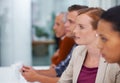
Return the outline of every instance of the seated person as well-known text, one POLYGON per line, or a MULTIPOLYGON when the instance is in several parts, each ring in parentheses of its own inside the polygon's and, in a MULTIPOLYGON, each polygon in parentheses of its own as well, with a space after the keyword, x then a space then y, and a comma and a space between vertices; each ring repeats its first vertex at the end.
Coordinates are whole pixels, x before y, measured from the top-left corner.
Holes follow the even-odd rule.
MULTIPOLYGON (((67 57, 66 60, 63 61, 58 65, 54 68, 52 68, 48 70, 35 70, 30 67, 24 67, 23 66, 22 71, 24 70, 25 71, 29 71, 26 73, 23 72, 22 74, 25 78, 26 80, 31 81, 39 81, 43 83, 49 83, 47 82, 52 83, 56 83, 63 72, 66 68, 68 64, 71 57, 72 51, 71 51, 67 57), (56 77, 57 76, 59 77, 56 77), (37 79, 38 78, 40 79, 37 79)), ((75 26, 75 20, 78 14, 78 10, 83 8, 87 8, 87 6, 84 6, 74 5, 70 7, 69 6, 69 11, 67 17, 67 21, 65 25, 66 25, 66 30, 67 28, 66 35, 66 36, 71 37, 73 37, 73 30, 75 26)), ((73 47, 74 49, 75 44, 73 47)))
POLYGON ((118 60, 120 59, 119 57, 115 58, 114 54, 119 54, 118 47, 119 49, 119 33, 115 31, 114 32, 116 26, 117 22, 120 22, 117 20, 115 22, 115 19, 119 19, 118 18, 120 13, 118 13, 118 10, 120 10, 120 8, 119 6, 117 11, 116 8, 117 10, 117 6, 114 10, 114 8, 102 14, 101 13, 103 12, 99 9, 97 9, 95 8, 84 11, 83 10, 83 14, 80 14, 77 18, 76 23, 76 27, 74 30, 75 38, 75 42, 78 44, 83 44, 87 47, 81 51, 78 50, 82 47, 79 47, 79 46, 73 51, 73 55, 69 64, 67 68, 63 74, 62 75, 58 83, 120 83, 120 66, 118 66, 119 62, 118 60), (99 36, 99 41, 100 45, 98 44, 98 46, 96 45, 98 42, 97 37, 97 35, 95 39, 96 31, 98 32, 99 36), (106 61, 101 57, 101 52, 104 53, 103 57, 105 57, 106 61), (115 63, 111 61, 118 61, 118 64, 109 64, 111 63, 115 63), (99 21, 100 17, 100 14, 102 18, 100 21, 99 21), (101 51, 97 48, 98 47, 101 49, 101 51), (91 40, 94 38, 95 38, 93 41, 91 40), (97 22, 98 24, 98 27, 97 26, 97 22), (108 61, 109 63, 105 62, 108 61), (118 40, 116 40, 117 37, 118 40), (111 51, 115 50, 114 51, 114 52, 111 51), (115 46, 116 48, 113 47, 115 46), (111 18, 112 16, 113 18, 111 18), (98 30, 96 29, 98 28, 98 30), (91 32, 91 36, 90 34, 91 32), (112 44, 112 48, 111 46, 112 44), (87 20, 84 20, 85 19, 87 20), (113 20, 114 18, 114 21, 113 20), (90 26, 91 25, 93 26, 90 26), (115 40, 114 38, 115 37, 115 40))
POLYGON ((102 54, 102 55, 109 64, 108 63, 109 68, 108 69, 109 71, 107 76, 108 76, 109 81, 103 83, 120 83, 120 6, 116 6, 116 7, 111 8, 107 10, 107 11, 103 13, 100 20, 98 24, 98 28, 97 33, 98 31, 98 36, 99 40, 98 47, 100 50, 102 54))
POLYGON ((74 49, 71 60, 70 61, 68 66, 62 75, 58 83, 106 83, 108 82, 103 82, 104 78, 104 75, 105 71, 103 67, 107 67, 106 66, 106 64, 103 66, 104 62, 102 61, 101 60, 100 53, 99 48, 98 50, 96 43, 97 45, 97 39, 96 35, 97 31, 97 24, 99 20, 101 15, 103 12, 103 10, 99 8, 90 8, 86 9, 82 10, 84 11, 80 11, 80 15, 77 16, 76 22, 76 26, 73 31, 74 35, 74 39, 76 43, 76 44, 80 45, 80 46, 78 46, 74 49), (81 46, 81 45, 85 45, 84 49, 83 47, 82 49, 81 46), (100 68, 103 68, 103 70, 98 69, 100 68), (99 73, 101 71, 104 73, 99 73), (83 50, 80 50, 81 49, 83 50))
POLYGON ((55 32, 57 38, 60 38, 60 44, 58 49, 54 54, 52 57, 51 61, 52 63, 51 64, 56 66, 57 65, 63 60, 66 58, 70 51, 75 42, 74 41, 73 39, 65 36, 65 25, 64 27, 65 20, 62 20, 65 18, 65 14, 63 13, 59 14, 57 17, 56 15, 54 27, 53 28, 55 32))

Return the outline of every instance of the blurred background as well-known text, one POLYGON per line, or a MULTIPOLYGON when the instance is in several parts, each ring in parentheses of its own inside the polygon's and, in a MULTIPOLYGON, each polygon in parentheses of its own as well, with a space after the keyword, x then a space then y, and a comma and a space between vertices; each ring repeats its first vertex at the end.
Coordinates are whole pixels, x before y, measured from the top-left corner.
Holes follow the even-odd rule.
POLYGON ((120 4, 120 0, 0 0, 0 66, 8 66, 15 63, 20 62, 25 64, 26 65, 41 66, 45 65, 45 66, 50 64, 50 59, 56 49, 55 38, 54 33, 52 29, 54 23, 54 19, 57 13, 58 14, 60 12, 65 12, 70 5, 77 4, 86 5, 90 7, 100 7, 104 9, 107 9, 116 5, 118 5, 120 4))

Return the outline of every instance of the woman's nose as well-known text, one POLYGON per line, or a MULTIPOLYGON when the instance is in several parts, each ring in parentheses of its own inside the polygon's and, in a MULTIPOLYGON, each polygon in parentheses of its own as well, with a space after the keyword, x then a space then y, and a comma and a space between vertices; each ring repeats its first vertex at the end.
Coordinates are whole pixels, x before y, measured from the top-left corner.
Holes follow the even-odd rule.
POLYGON ((78 28, 76 24, 73 30, 73 33, 75 33, 79 30, 76 29, 78 28))

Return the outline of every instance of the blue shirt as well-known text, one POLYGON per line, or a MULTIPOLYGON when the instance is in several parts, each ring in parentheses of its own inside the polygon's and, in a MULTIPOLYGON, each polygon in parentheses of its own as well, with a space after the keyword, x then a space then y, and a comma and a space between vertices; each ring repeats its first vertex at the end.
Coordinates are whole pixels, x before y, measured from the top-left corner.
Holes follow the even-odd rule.
POLYGON ((56 73, 57 73, 57 77, 60 77, 64 71, 67 67, 71 58, 73 49, 78 45, 75 44, 72 48, 72 49, 65 60, 61 61, 60 64, 57 65, 55 69, 56 73))

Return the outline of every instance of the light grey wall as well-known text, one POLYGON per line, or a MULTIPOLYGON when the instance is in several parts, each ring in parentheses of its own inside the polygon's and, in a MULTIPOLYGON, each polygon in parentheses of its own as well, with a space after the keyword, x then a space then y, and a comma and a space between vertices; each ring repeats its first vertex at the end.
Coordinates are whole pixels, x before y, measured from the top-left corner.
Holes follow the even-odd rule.
POLYGON ((120 5, 120 0, 85 0, 87 1, 87 5, 90 7, 100 7, 104 9, 105 9, 105 10, 117 5, 120 5))
POLYGON ((0 10, 0 12, 3 12, 3 20, 4 18, 3 22, 5 20, 4 24, 0 25, 3 27, 0 27, 1 31, 0 29, 1 36, 0 41, 1 39, 0 46, 1 44, 0 48, 1 52, 0 51, 1 58, 0 56, 1 60, 1 65, 4 66, 8 66, 14 63, 19 62, 23 62, 24 64, 31 65, 32 61, 31 60, 31 13, 30 15, 31 9, 31 1, 29 0, 5 0, 1 3, 4 5, 0 5, 1 8, 2 6, 2 10, 0 10))

